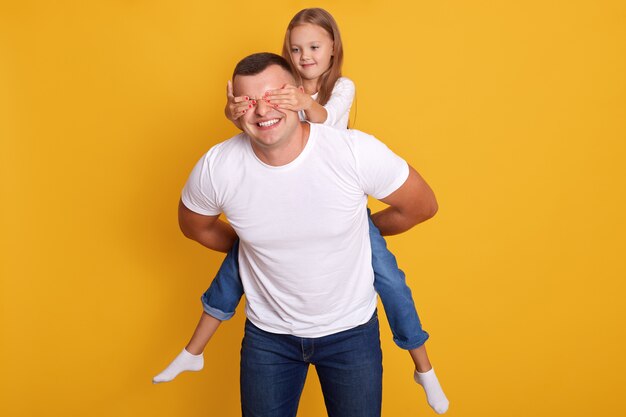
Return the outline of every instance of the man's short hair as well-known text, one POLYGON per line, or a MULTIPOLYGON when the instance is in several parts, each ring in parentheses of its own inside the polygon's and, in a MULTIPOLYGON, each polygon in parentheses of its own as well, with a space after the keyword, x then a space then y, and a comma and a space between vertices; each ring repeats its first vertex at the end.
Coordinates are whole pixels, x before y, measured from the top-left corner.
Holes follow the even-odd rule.
POLYGON ((237 75, 245 76, 256 75, 264 71, 268 67, 272 65, 277 65, 284 69, 289 74, 293 75, 289 63, 282 56, 272 53, 264 52, 250 55, 242 59, 236 66, 234 70, 232 80, 237 75))

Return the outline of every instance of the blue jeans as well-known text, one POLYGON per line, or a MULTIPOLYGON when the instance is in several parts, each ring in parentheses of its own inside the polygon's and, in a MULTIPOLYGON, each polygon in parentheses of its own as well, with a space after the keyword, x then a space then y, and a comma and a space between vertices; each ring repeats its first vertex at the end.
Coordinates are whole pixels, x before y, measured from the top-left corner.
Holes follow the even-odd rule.
MULTIPOLYGON (((430 336, 422 328, 420 320, 415 307, 410 288, 406 285, 405 274, 399 269, 395 257, 387 248, 386 241, 368 215, 369 223, 369 232, 372 249, 372 265, 375 276, 374 286, 382 301, 393 336, 394 341, 400 348, 408 350, 422 346, 430 336)), ((243 287, 239 276, 238 257, 238 249, 239 245, 237 241, 228 253, 211 285, 201 298, 204 310, 208 314, 222 321, 230 319, 233 315, 243 293, 243 287)))
POLYGON ((380 417, 382 397, 382 356, 377 315, 375 314, 367 323, 345 331, 318 338, 302 338, 290 335, 269 333, 260 329, 247 320, 241 351, 240 381, 242 412, 243 417, 295 417, 309 365, 313 364, 316 368, 329 417, 380 417))

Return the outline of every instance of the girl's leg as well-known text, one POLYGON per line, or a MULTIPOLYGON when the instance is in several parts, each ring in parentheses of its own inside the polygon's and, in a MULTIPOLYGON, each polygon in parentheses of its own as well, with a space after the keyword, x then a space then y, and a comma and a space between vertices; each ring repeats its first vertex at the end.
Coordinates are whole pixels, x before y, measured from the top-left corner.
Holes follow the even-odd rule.
POLYGON ((429 371, 432 367, 427 354, 426 350, 425 345, 420 346, 420 347, 409 350, 409 353, 415 365, 417 371, 423 373, 429 371))
POLYGON ((193 355, 201 355, 209 341, 221 323, 221 321, 204 312, 203 312, 199 322, 188 344, 185 348, 185 350, 193 355))
MULTIPOLYGON (((388 249, 385 240, 368 215, 369 225, 369 232, 372 249, 372 265, 375 275, 374 286, 382 301, 393 336, 394 342, 401 348, 407 350, 417 349, 423 345, 429 337, 428 333, 423 330, 414 303, 410 288, 406 285, 405 274, 399 268, 395 257, 388 249)), ((416 361, 416 367, 420 366, 416 361)))
POLYGON ((192 339, 187 346, 163 371, 153 378, 153 383, 168 382, 172 380, 182 372, 187 371, 199 371, 203 369, 204 359, 202 353, 206 345, 221 323, 222 322, 203 312, 201 318, 192 337, 192 339))
POLYGON ((238 259, 238 241, 236 241, 224 260, 216 276, 207 290, 201 298, 204 311, 192 336, 186 347, 168 366, 165 370, 152 379, 154 383, 170 381, 183 371, 198 371, 202 369, 204 364, 202 352, 222 321, 230 319, 234 314, 236 308, 243 294, 243 287, 239 276, 238 259))
POLYGON ((416 370, 414 372, 414 380, 424 388, 427 397, 427 401, 436 413, 441 414, 445 413, 449 406, 449 402, 445 394, 442 389, 434 370, 431 365, 424 344, 418 348, 412 349, 409 352, 416 366, 416 370))
POLYGON ((424 344, 429 337, 428 333, 423 330, 415 307, 410 288, 406 284, 404 272, 399 269, 395 257, 387 248, 386 242, 370 218, 368 208, 369 229, 372 248, 372 264, 375 276, 374 286, 382 301, 395 342, 400 348, 408 350, 415 365, 414 380, 424 387, 429 405, 439 414, 447 411, 449 403, 441 388, 428 357, 424 344))
POLYGON ((202 296, 201 299, 205 313, 221 321, 229 320, 234 314, 244 292, 242 283, 239 274, 238 256, 239 252, 239 240, 236 240, 220 267, 210 286, 202 296))

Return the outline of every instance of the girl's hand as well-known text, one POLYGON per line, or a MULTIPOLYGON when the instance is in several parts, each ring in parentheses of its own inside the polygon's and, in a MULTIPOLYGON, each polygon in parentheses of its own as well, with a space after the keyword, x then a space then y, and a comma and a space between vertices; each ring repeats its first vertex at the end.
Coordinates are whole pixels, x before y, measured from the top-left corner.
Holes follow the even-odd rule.
POLYGON ((291 85, 284 85, 281 89, 268 91, 263 98, 271 105, 275 107, 294 111, 307 110, 311 107, 314 101, 311 96, 305 93, 302 86, 298 87, 291 85))
POLYGON ((248 96, 241 96, 235 97, 233 94, 232 82, 229 80, 227 83, 227 101, 225 109, 225 116, 239 127, 237 120, 241 116, 246 113, 247 110, 253 107, 257 103, 253 100, 250 100, 248 96))

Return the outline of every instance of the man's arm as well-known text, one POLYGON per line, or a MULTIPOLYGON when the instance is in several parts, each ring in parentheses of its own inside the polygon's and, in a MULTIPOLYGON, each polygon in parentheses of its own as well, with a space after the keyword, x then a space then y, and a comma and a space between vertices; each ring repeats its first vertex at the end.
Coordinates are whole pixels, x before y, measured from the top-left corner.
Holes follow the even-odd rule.
POLYGON ((376 213, 371 216, 373 222, 379 229, 382 235, 395 235, 406 231, 418 224, 433 217, 436 213, 438 209, 437 201, 432 190, 419 174, 409 165, 409 176, 402 186, 388 196, 380 200, 390 207, 376 213))
POLYGON ((190 239, 194 240, 206 247, 210 249, 226 253, 230 250, 237 237, 236 233, 231 226, 227 223, 218 219, 220 215, 212 216, 207 216, 198 214, 192 211, 185 206, 182 201, 179 201, 178 215, 180 228, 184 235, 190 239))

